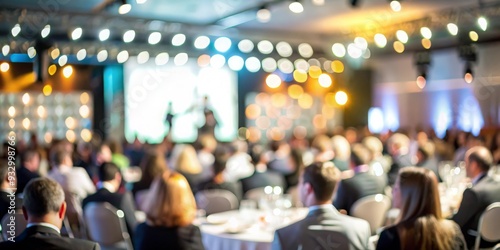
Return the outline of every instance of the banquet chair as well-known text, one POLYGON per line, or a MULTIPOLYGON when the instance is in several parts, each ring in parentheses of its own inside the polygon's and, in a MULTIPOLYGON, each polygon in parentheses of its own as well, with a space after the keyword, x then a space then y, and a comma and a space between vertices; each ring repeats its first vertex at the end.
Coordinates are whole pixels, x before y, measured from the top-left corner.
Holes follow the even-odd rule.
POLYGON ((391 202, 390 198, 381 194, 377 194, 364 197, 356 201, 352 206, 351 211, 351 215, 355 217, 363 219, 369 222, 372 234, 375 234, 378 228, 382 227, 385 221, 386 215, 391 206, 391 202))
POLYGON ((474 249, 478 250, 481 242, 481 238, 488 241, 493 242, 500 241, 500 223, 498 223, 500 220, 500 202, 496 202, 489 205, 485 210, 481 216, 479 223, 474 249))
POLYGON ((198 209, 202 209, 205 210, 206 215, 223 212, 236 209, 238 208, 238 199, 234 194, 229 191, 220 189, 213 189, 211 190, 206 190, 198 191, 195 196, 198 209))
POLYGON ((17 236, 21 234, 27 226, 27 222, 23 215, 22 211, 15 211, 17 212, 13 215, 9 214, 4 215, 2 219, 1 218, 2 237, 4 241, 7 241, 9 236, 8 232, 10 227, 8 225, 10 222, 10 217, 13 216, 15 217, 15 235, 17 236))
POLYGON ((244 194, 244 198, 246 199, 253 200, 257 202, 262 198, 260 197, 265 197, 266 195, 265 191, 265 187, 260 187, 258 188, 254 188, 249 190, 244 194))
POLYGON ((133 250, 133 246, 125 223, 123 211, 117 209, 107 202, 93 202, 86 205, 84 212, 84 216, 88 231, 89 239, 100 244, 103 250, 110 249, 116 249, 133 250))

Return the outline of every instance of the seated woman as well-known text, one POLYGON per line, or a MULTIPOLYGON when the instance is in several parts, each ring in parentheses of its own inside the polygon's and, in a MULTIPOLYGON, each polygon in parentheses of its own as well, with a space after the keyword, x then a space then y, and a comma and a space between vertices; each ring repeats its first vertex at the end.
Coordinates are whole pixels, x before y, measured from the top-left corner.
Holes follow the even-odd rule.
POLYGON ((149 189, 151 184, 156 177, 161 175, 164 171, 170 171, 168 167, 164 156, 158 152, 154 152, 147 155, 143 161, 141 162, 142 176, 139 182, 133 184, 133 188, 132 191, 134 195, 139 191, 149 189))
POLYGON ((185 178, 180 174, 175 172, 171 174, 165 172, 152 183, 145 207, 145 212, 147 216, 147 221, 139 225, 135 232, 134 244, 136 250, 177 249, 204 249, 200 231, 198 227, 192 224, 196 214, 196 203, 188 183, 185 178))
POLYGON ((386 228, 381 234, 376 249, 386 250, 389 249, 416 249, 435 249, 439 250, 458 249, 467 249, 462 233, 458 225, 451 221, 444 219, 442 213, 436 175, 426 168, 406 167, 400 170, 400 171, 393 190, 393 206, 401 210, 398 222, 394 226, 386 228))

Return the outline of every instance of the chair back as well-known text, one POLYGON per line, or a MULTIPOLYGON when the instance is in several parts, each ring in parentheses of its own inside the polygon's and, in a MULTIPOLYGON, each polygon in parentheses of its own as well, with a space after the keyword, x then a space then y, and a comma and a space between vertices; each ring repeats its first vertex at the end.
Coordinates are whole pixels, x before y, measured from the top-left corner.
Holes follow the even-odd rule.
POLYGON ((10 214, 5 214, 1 220, 2 236, 5 242, 6 240, 7 242, 8 238, 14 236, 9 234, 10 231, 11 233, 11 229, 14 229, 15 234, 16 238, 18 236, 25 230, 27 226, 27 222, 22 212, 20 211, 16 211, 16 213, 12 215, 10 214), (15 226, 11 227, 9 224, 11 223, 10 216, 14 216, 15 221, 15 226))
POLYGON ((204 209, 207 215, 233 210, 238 208, 238 199, 234 194, 229 191, 220 189, 214 189, 210 190, 206 190, 198 191, 195 196, 198 209, 204 209))
POLYGON ((63 220, 63 224, 66 229, 72 231, 75 235, 76 238, 87 239, 85 223, 83 216, 83 211, 80 199, 77 195, 69 192, 65 191, 65 200, 67 204, 66 217, 64 222, 63 220))
POLYGON ((316 226, 310 226, 306 232, 301 236, 301 240, 298 249, 311 250, 317 250, 340 249, 350 249, 349 239, 342 233, 329 230, 324 230, 320 228, 312 228, 316 226))
POLYGON ((500 202, 495 202, 488 206, 485 210, 481 216, 479 223, 478 229, 478 233, 475 244, 475 249, 479 249, 481 238, 487 241, 492 242, 496 242, 500 241, 500 202))
POLYGON ((84 207, 84 216, 88 231, 89 239, 98 243, 103 247, 112 246, 125 242, 126 249, 133 250, 133 248, 124 218, 124 214, 122 210, 117 209, 107 202, 91 202, 84 207))
POLYGON ((391 206, 391 202, 390 198, 382 194, 377 194, 364 197, 356 201, 352 206, 351 211, 351 215, 355 217, 363 219, 369 222, 372 234, 375 234, 378 228, 382 227, 385 221, 387 213, 391 206))
POLYGON ((265 188, 266 187, 259 187, 261 188, 256 188, 248 190, 244 195, 245 199, 253 200, 257 202, 259 202, 260 199, 264 197, 266 197, 265 188))

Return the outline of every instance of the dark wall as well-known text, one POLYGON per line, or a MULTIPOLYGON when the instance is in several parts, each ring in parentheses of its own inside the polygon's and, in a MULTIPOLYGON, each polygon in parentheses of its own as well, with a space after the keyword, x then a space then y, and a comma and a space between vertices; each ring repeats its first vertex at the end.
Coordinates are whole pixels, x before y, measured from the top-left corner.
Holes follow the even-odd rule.
POLYGON ((360 126, 364 126, 368 124, 368 112, 372 104, 372 71, 368 69, 361 69, 353 71, 351 76, 348 80, 345 86, 346 91, 349 97, 349 100, 344 110, 344 126, 347 127, 352 126, 356 127, 360 126))

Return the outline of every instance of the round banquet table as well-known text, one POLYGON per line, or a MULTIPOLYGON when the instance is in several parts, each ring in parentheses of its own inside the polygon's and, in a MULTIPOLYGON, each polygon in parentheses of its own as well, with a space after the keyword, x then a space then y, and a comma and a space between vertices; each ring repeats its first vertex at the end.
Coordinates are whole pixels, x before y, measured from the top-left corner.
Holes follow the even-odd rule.
POLYGON ((203 242, 205 249, 210 250, 267 250, 271 249, 271 244, 273 240, 275 230, 305 218, 308 212, 308 208, 291 208, 284 212, 280 211, 280 216, 271 216, 272 212, 268 212, 260 210, 248 210, 244 211, 236 210, 229 211, 208 216, 205 220, 199 223, 203 242))

